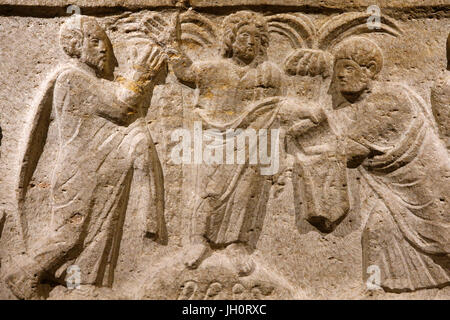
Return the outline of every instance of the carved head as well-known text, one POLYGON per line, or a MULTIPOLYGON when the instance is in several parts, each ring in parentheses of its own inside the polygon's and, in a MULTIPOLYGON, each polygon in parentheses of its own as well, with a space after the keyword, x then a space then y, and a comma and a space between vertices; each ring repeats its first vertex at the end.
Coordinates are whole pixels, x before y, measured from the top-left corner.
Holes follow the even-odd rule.
POLYGON ((383 63, 383 58, 381 50, 375 42, 362 37, 353 37, 340 43, 335 50, 335 56, 333 82, 337 90, 345 97, 350 100, 356 99, 365 91, 369 88, 371 81, 375 79, 376 75, 381 71, 383 63))
POLYGON ((60 36, 60 43, 65 53, 71 57, 79 60, 95 70, 99 76, 108 78, 112 76, 114 69, 117 65, 117 61, 115 57, 111 43, 107 35, 94 18, 86 16, 73 16, 61 27, 60 36))
POLYGON ((234 58, 247 65, 253 62, 258 57, 266 57, 266 53, 269 42, 269 35, 267 22, 261 14, 248 11, 242 11, 229 16, 224 20, 223 27, 224 32, 223 41, 223 56, 230 58, 234 58))

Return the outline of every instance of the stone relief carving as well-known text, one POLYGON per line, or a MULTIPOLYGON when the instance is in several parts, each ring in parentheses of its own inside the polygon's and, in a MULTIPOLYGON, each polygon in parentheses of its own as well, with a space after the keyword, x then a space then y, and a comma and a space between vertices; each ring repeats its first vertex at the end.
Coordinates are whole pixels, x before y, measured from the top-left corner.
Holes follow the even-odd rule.
POLYGON ((450 124, 448 123, 450 118, 449 114, 450 96, 450 78, 449 74, 450 66, 450 34, 448 35, 446 48, 447 50, 447 69, 444 73, 436 83, 432 89, 431 98, 433 114, 438 124, 439 132, 441 139, 443 139, 448 149, 450 148, 449 131, 450 124))
MULTIPOLYGON (((2 210, 0 213, 0 238, 1 238, 6 218, 6 216, 4 212, 2 210)), ((1 146, 1 142, 3 138, 2 130, 0 126, 0 148, 1 146)), ((1 265, 1 257, 0 259, 0 267, 1 265)), ((1 156, 1 150, 0 152, 0 158, 1 156)))
POLYGON ((376 195, 371 204, 369 217, 364 229, 362 238, 364 266, 378 265, 382 272, 382 287, 388 290, 412 290, 448 284, 449 276, 449 262, 448 258, 449 230, 448 204, 449 184, 448 170, 450 165, 448 156, 436 133, 431 115, 423 99, 405 85, 397 84, 376 83, 374 79, 382 68, 383 60, 381 49, 369 39, 355 38, 342 42, 336 50, 333 81, 334 88, 345 99, 340 103, 337 98, 332 108, 345 112, 350 120, 345 137, 345 146, 348 168, 359 168, 363 179, 363 183, 367 183, 376 195))
MULTIPOLYGON (((279 101, 281 93, 281 72, 278 67, 267 60, 268 26, 263 16, 252 12, 243 11, 229 16, 223 21, 222 58, 216 60, 193 62, 185 55, 174 61, 174 72, 180 80, 198 89, 197 111, 204 127, 218 130, 225 137, 227 129, 245 129, 249 127, 256 130, 270 127, 273 120, 273 110, 279 101)), ((196 267, 209 247, 223 248, 230 247, 237 272, 241 275, 248 275, 254 270, 254 264, 249 255, 262 227, 269 190, 268 180, 258 172, 260 168, 249 165, 247 159, 245 164, 237 165, 201 165, 197 183, 201 197, 192 216, 192 245, 187 251, 186 262, 187 267, 196 267)), ((256 152, 255 146, 250 146, 246 154, 256 152)))
MULTIPOLYGON (((394 85, 390 88, 384 84, 373 85, 373 80, 382 68, 383 60, 381 49, 373 42, 361 37, 355 37, 336 44, 334 70, 330 91, 333 96, 333 109, 344 114, 351 121, 339 124, 344 144, 337 142, 335 157, 338 158, 344 148, 348 168, 359 168, 364 182, 375 192, 377 200, 372 206, 362 237, 364 270, 373 265, 379 266, 382 272, 382 287, 386 290, 413 290, 448 284, 448 234, 448 177, 449 159, 438 138, 433 127, 433 120, 423 100, 413 91, 406 86, 394 85)), ((310 64, 307 59, 315 53, 310 51, 306 53, 296 53, 288 59, 287 72, 314 76, 324 59, 320 56, 316 58, 315 69, 304 71, 301 67, 310 64)), ((322 231, 331 231, 333 223, 340 223, 339 218, 327 219, 325 224, 322 217, 312 216, 308 219, 322 231)), ((303 202, 309 205, 317 203, 312 196, 318 193, 305 193, 303 202)), ((330 173, 325 169, 321 168, 308 177, 320 178, 320 171, 330 173)), ((343 175, 337 182, 346 187, 346 181, 343 175)), ((386 27, 388 32, 394 34, 392 27, 386 27)), ((325 189, 318 194, 326 194, 330 191, 325 189)), ((299 175, 308 176, 304 169, 299 175)), ((332 216, 332 210, 328 209, 326 213, 332 216)), ((338 199, 341 206, 346 200, 338 199)), ((302 182, 302 189, 309 184, 302 182)), ((342 170, 342 166, 337 166, 335 170, 342 170)), ((328 204, 334 197, 323 202, 328 204)), ((307 208, 308 214, 315 210, 307 208)), ((303 165, 306 160, 299 160, 303 165)))
MULTIPOLYGON (((347 215, 349 211, 350 201, 347 173, 345 169, 346 155, 343 149, 344 145, 339 136, 343 128, 341 124, 332 123, 334 116, 331 112, 326 100, 329 92, 331 66, 333 59, 332 53, 335 46, 348 37, 364 33, 377 32, 398 36, 400 31, 396 24, 388 18, 384 18, 379 29, 369 29, 365 25, 368 13, 348 13, 332 18, 317 30, 307 17, 295 18, 290 17, 290 21, 303 22, 303 27, 297 27, 300 37, 309 41, 292 41, 292 43, 304 43, 304 48, 294 50, 287 58, 284 65, 286 73, 292 76, 298 75, 311 77, 322 76, 321 88, 316 97, 306 103, 314 116, 307 120, 302 120, 292 125, 287 131, 287 139, 288 153, 294 155, 296 159, 293 172, 296 207, 299 219, 305 219, 322 232, 332 232, 347 215)), ((291 120, 295 119, 290 111, 285 117, 291 120)), ((292 110, 298 110, 299 106, 295 105, 292 110)))
MULTIPOLYGON (((363 179, 363 183, 367 183, 376 195, 376 200, 368 207, 361 210, 370 210, 369 216, 362 236, 363 254, 363 271, 373 265, 379 266, 382 272, 381 286, 386 290, 399 291, 442 286, 448 284, 448 210, 446 195, 448 194, 448 157, 437 137, 433 125, 434 121, 423 100, 407 86, 397 85, 374 84, 373 80, 382 68, 383 60, 381 49, 370 40, 360 37, 354 37, 337 44, 334 54, 334 70, 330 91, 332 95, 334 113, 342 113, 338 118, 349 120, 340 123, 340 137, 345 142, 337 141, 335 157, 340 156, 343 149, 348 168, 359 168, 363 179)), ((289 58, 287 68, 292 71, 292 60, 300 60, 302 55, 297 54, 289 58)), ((303 203, 316 204, 310 193, 303 196, 303 203)), ((322 231, 329 232, 333 230, 320 222, 316 226, 322 231)), ((297 67, 296 73, 315 75, 313 71, 303 71, 297 67)), ((311 224, 317 224, 316 217, 309 217, 311 224)), ((320 173, 314 172, 313 179, 320 179, 320 173)), ((342 177, 340 181, 346 188, 346 180, 342 177)), ((340 219, 327 219, 339 224, 340 219)), ((300 185, 304 188, 309 184, 304 182, 300 185)), ((334 170, 343 170, 341 165, 334 170)), ((306 209, 309 215, 314 210, 306 209)), ((331 210, 324 210, 331 216, 331 210)), ((301 171, 302 176, 308 175, 301 171)))
POLYGON ((0 210, 0 238, 15 224, 20 245, 0 259, 5 286, 18 299, 111 298, 165 299, 308 299, 309 289, 261 250, 270 240, 266 228, 277 228, 276 201, 288 203, 292 209, 290 244, 298 256, 317 247, 297 243, 304 236, 334 242, 336 238, 355 235, 361 248, 359 282, 363 288, 374 265, 381 272, 377 285, 386 292, 400 293, 447 287, 450 283, 449 238, 450 163, 448 151, 448 69, 441 74, 431 90, 431 104, 407 81, 391 81, 384 73, 390 62, 382 41, 398 41, 409 32, 393 19, 383 14, 378 28, 368 28, 369 12, 348 12, 322 17, 300 13, 265 13, 247 10, 218 15, 180 8, 163 12, 142 11, 101 18, 76 16, 63 20, 59 42, 67 58, 41 86, 22 130, 16 160, 16 207, 11 213, 0 210), (158 108, 171 110, 181 100, 182 121, 171 125, 193 132, 205 132, 201 146, 190 140, 191 163, 179 164, 180 177, 177 182, 188 196, 170 198, 179 200, 181 212, 166 211, 171 185, 164 177, 172 174, 164 161, 173 150, 165 149, 164 135, 154 129, 166 130, 154 102, 170 87, 170 94, 179 95, 158 108), (153 255, 117 281, 117 273, 122 274, 128 249, 136 256, 153 255), (82 271, 78 290, 65 289, 72 265, 82 271), (145 244, 130 248, 121 244, 130 237, 139 238, 145 244), (173 216, 182 216, 187 224, 177 225, 173 216), (269 162, 260 161, 263 146, 269 162), (126 224, 133 224, 131 236, 126 224))
POLYGON ((152 90, 165 64, 165 57, 157 45, 150 42, 135 44, 133 60, 134 73, 126 78, 121 76, 116 83, 111 81, 117 61, 109 38, 93 18, 82 16, 69 19, 61 28, 60 43, 65 53, 72 58, 72 62, 59 68, 46 83, 38 99, 26 137, 17 185, 18 210, 25 250, 25 254, 12 258, 12 273, 5 279, 13 293, 19 298, 32 298, 38 294, 38 283, 44 280, 57 282, 65 279, 67 266, 75 264, 85 271, 80 285, 112 286, 120 245, 124 215, 131 210, 141 210, 146 235, 164 241, 164 206, 163 179, 158 157, 149 131, 143 119, 152 90), (128 200, 130 192, 139 192, 138 203, 129 204, 128 200))

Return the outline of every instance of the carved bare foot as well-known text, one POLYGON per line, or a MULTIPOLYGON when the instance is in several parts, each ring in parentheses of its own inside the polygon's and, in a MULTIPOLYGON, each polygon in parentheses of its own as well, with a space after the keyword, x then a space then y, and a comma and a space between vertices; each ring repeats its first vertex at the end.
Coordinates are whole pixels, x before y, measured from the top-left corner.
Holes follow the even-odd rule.
POLYGON ((188 281, 183 285, 183 289, 178 299, 179 300, 187 300, 192 299, 195 295, 198 289, 198 286, 196 282, 192 281, 188 281))
POLYGON ((186 256, 184 258, 184 263, 187 268, 191 269, 195 269, 199 266, 201 262, 208 250, 208 248, 207 244, 203 243, 200 243, 196 244, 191 244, 188 248, 186 252, 186 256))
POLYGON ((39 299, 38 285, 40 280, 41 270, 38 264, 32 259, 26 255, 22 255, 16 258, 9 262, 10 263, 9 270, 13 270, 12 272, 8 273, 4 279, 5 283, 14 295, 19 299, 39 299))
POLYGON ((233 244, 228 247, 231 251, 231 260, 239 276, 242 277, 250 275, 254 271, 255 267, 255 263, 251 257, 245 246, 241 244, 233 244))
POLYGON ((31 275, 23 269, 19 269, 10 274, 6 276, 5 281, 8 287, 15 296, 19 299, 25 299, 25 300, 38 298, 38 275, 31 275))
POLYGON ((242 277, 250 275, 254 270, 255 268, 255 264, 253 260, 250 256, 246 255, 248 256, 241 256, 237 261, 235 264, 235 267, 237 271, 239 276, 242 277))

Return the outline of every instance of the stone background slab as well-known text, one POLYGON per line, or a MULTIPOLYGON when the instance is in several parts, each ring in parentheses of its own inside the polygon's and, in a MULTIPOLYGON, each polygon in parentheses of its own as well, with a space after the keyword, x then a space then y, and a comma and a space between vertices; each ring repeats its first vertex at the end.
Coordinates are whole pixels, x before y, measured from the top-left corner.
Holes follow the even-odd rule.
POLYGON ((356 0, 352 1, 332 0, 236 0, 99 0, 95 1, 87 0, 0 0, 0 5, 35 6, 41 6, 56 7, 72 5, 77 5, 81 7, 111 7, 138 8, 153 7, 169 7, 183 4, 187 6, 198 7, 214 7, 237 6, 259 6, 264 5, 273 6, 288 6, 299 7, 306 6, 320 8, 329 8, 344 9, 362 7, 366 7, 372 5, 377 5, 383 8, 398 8, 419 7, 442 6, 450 6, 450 0, 356 0))

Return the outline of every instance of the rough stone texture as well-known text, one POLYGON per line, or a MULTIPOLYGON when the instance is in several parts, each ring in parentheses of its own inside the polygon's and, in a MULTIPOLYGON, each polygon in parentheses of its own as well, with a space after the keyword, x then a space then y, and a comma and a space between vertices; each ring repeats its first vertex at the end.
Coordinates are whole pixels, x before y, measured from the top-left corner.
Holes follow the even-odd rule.
POLYGON ((450 299, 450 144, 449 30, 448 1, 377 1, 382 9, 379 24, 373 12, 365 12, 371 1, 247 0, 131 1, 24 1, 0 0, 0 299, 450 299), (64 12, 68 4, 81 6, 81 16, 68 17, 64 12), (191 134, 191 142, 180 138, 186 133, 191 134))
POLYGON ((377 5, 384 8, 392 7, 396 8, 401 7, 430 6, 447 5, 450 3, 445 0, 427 0, 419 2, 415 0, 393 0, 395 1, 383 0, 374 1, 366 0, 347 1, 333 0, 321 0, 317 1, 311 0, 190 0, 190 5, 199 7, 220 6, 232 6, 255 5, 265 5, 288 6, 304 6, 332 8, 366 7, 373 5, 377 5))
POLYGON ((377 5, 384 8, 391 7, 395 8, 400 7, 421 7, 432 6, 449 5, 448 0, 426 0, 422 1, 412 0, 379 0, 375 1, 365 0, 357 0, 349 2, 337 0, 322 0, 318 1, 312 0, 101 0, 97 1, 81 0, 75 0, 71 1, 67 0, 1 0, 0 5, 16 5, 39 6, 61 6, 76 5, 84 7, 105 6, 109 7, 114 6, 130 7, 139 6, 143 7, 164 6, 174 6, 178 4, 190 5, 194 7, 209 7, 232 6, 242 6, 246 5, 257 6, 265 5, 282 6, 305 6, 334 8, 365 7, 372 5, 377 5))
POLYGON ((10 5, 33 6, 44 6, 53 7, 75 5, 82 7, 111 7, 115 6, 132 7, 142 7, 140 6, 156 7, 173 6, 177 4, 178 0, 111 0, 94 1, 84 0, 77 0, 73 1, 59 0, 19 0, 17 1, 5 0, 0 1, 0 5, 10 5))

